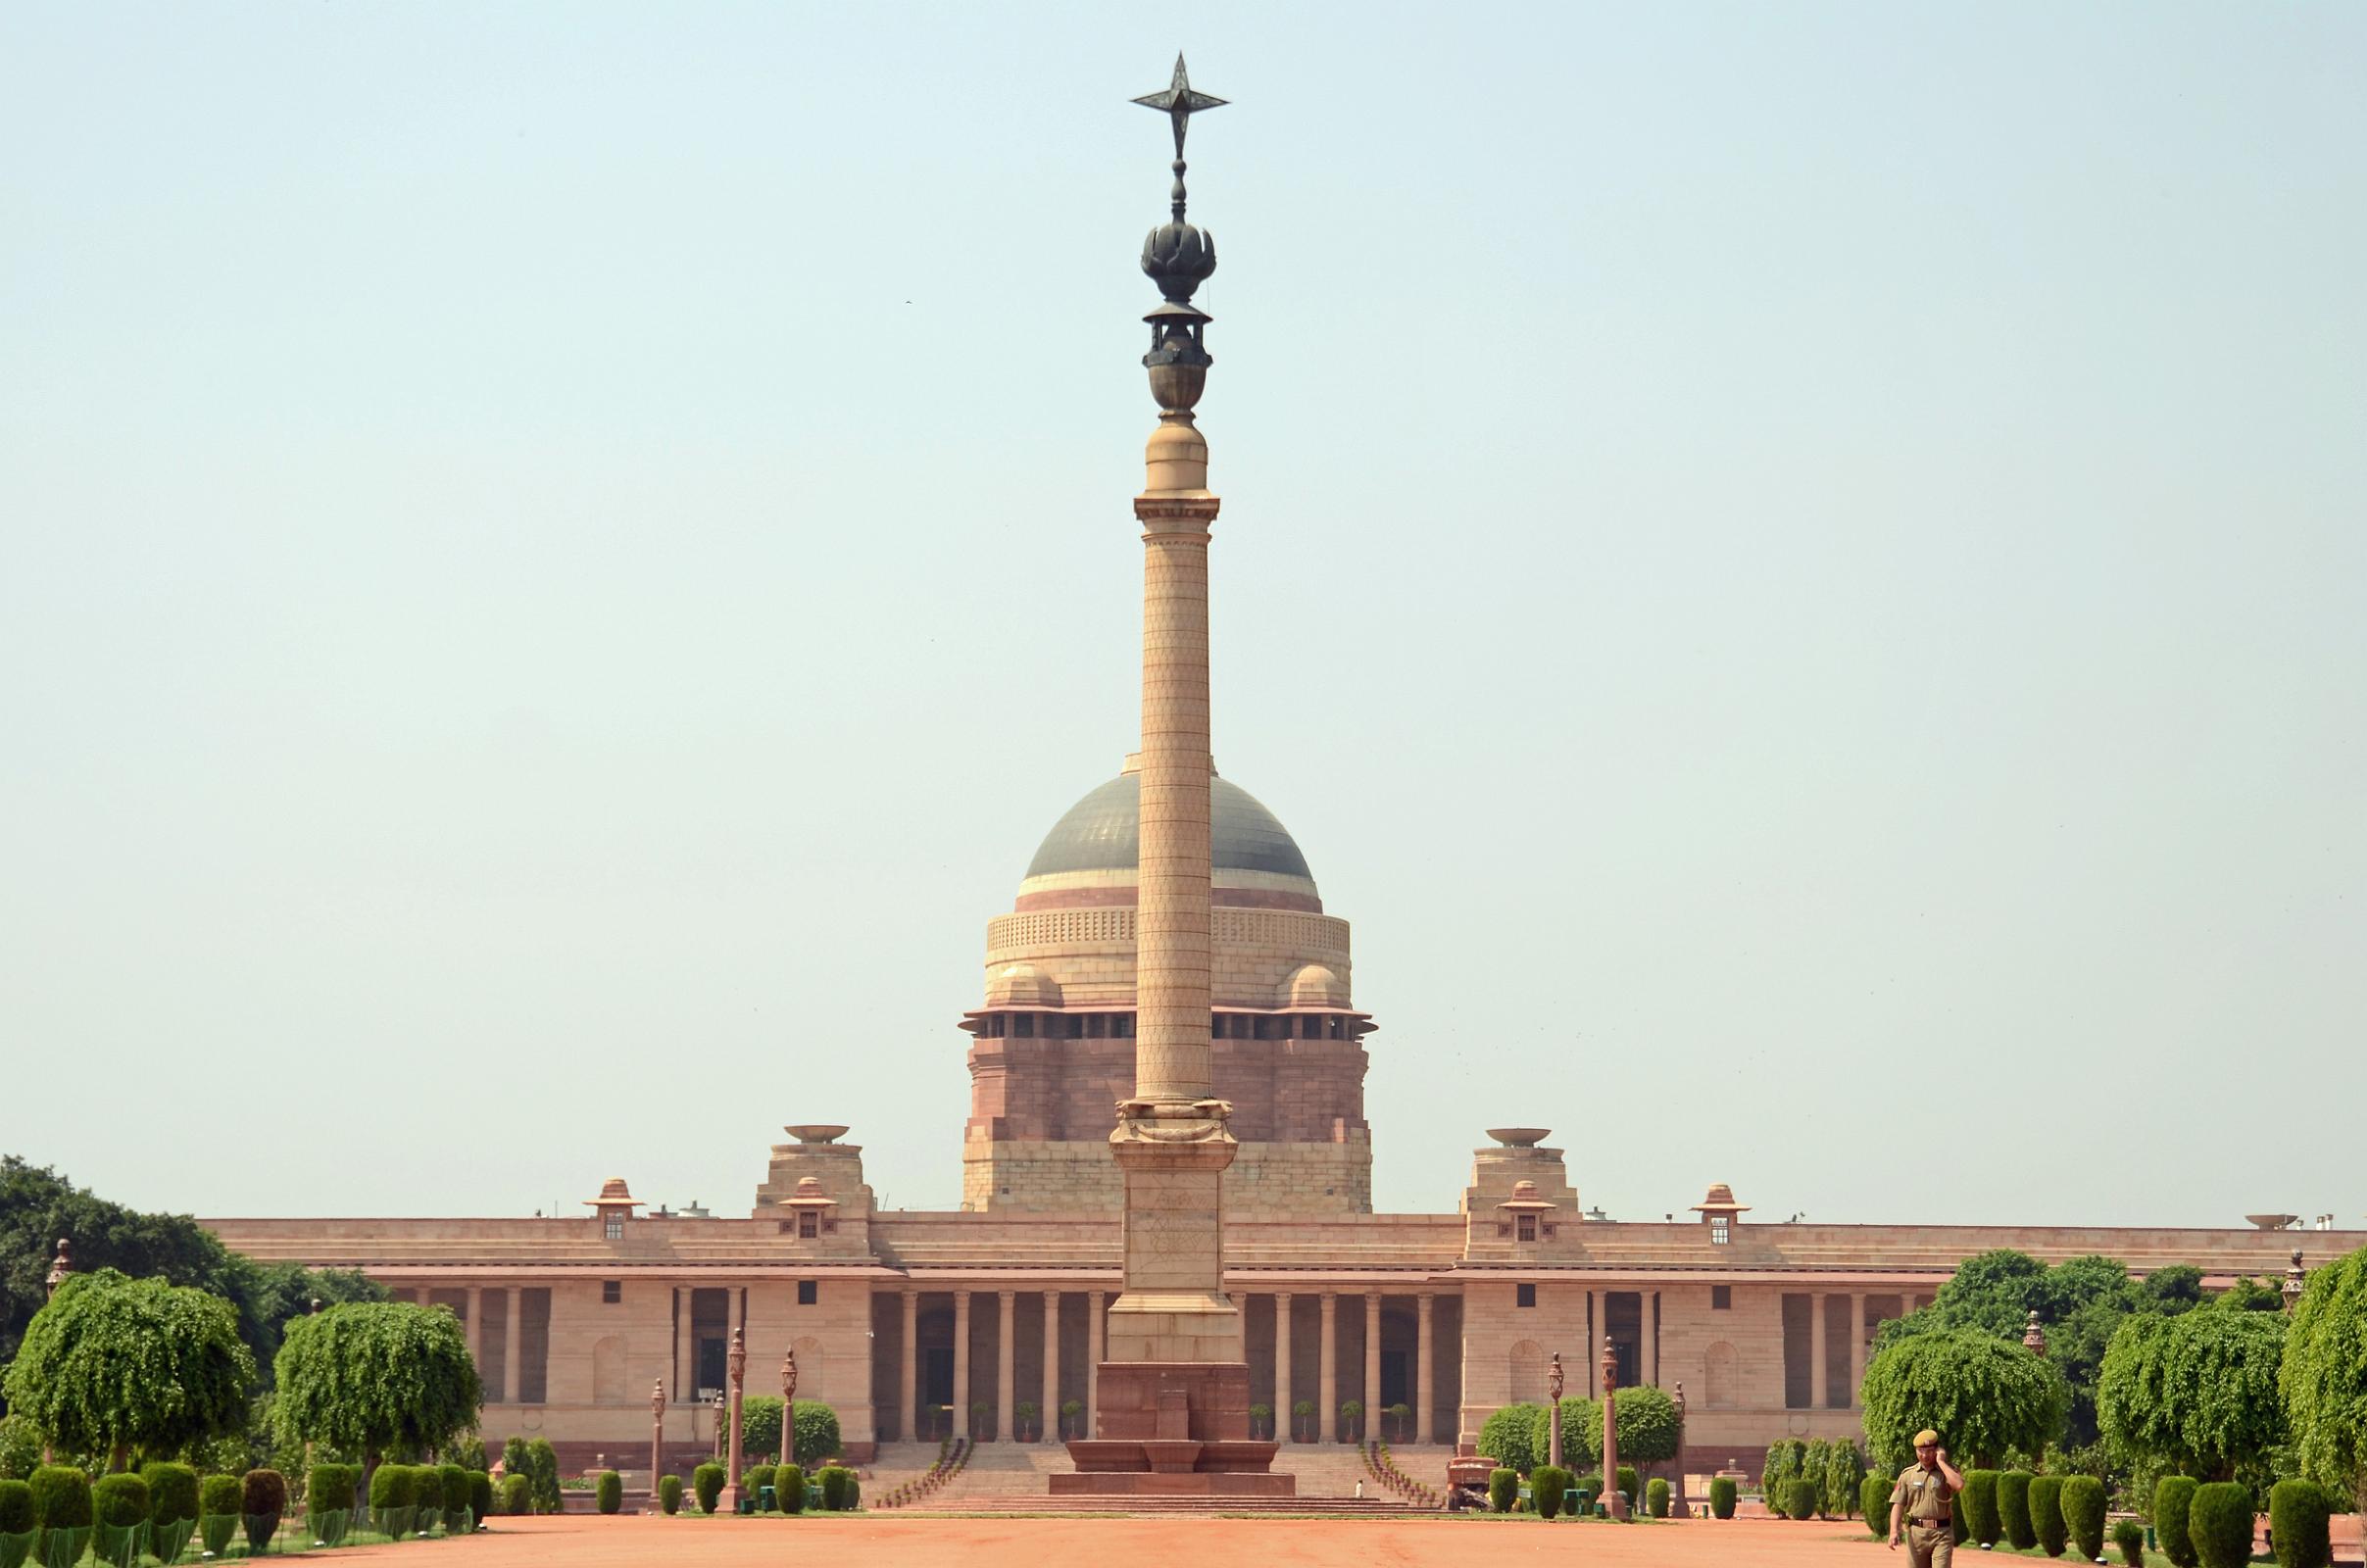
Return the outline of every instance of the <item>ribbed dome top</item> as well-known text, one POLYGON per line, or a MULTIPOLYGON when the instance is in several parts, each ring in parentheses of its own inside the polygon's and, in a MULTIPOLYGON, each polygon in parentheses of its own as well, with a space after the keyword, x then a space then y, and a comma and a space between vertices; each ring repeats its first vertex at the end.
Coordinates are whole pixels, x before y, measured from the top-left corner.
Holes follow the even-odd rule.
MULTIPOLYGON (((1029 878, 1072 872, 1139 869, 1140 775, 1130 770, 1091 791, 1060 817, 1039 846, 1025 873, 1029 878)), ((1211 776, 1212 864, 1215 871, 1256 871, 1312 880, 1311 872, 1294 840, 1269 810, 1245 790, 1219 776, 1211 776)))

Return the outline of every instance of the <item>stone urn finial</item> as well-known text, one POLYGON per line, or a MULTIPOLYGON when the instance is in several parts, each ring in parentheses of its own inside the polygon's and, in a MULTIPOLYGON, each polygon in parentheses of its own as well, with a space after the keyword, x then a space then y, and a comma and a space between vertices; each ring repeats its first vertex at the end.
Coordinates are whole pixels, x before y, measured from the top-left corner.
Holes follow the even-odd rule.
POLYGON ((1562 1397, 1565 1386, 1565 1375, 1560 1355, 1557 1350, 1552 1356, 1548 1372, 1547 1385, 1550 1398, 1557 1402, 1562 1397))
POLYGON ((2026 1328, 2022 1341, 2024 1347, 2038 1356, 2044 1357, 2046 1352, 2046 1340, 2037 1310, 2033 1307, 2028 1313, 2026 1328))
POLYGON ((2289 1265, 2280 1291, 2285 1311, 2290 1314, 2297 1305, 2305 1290, 2305 1272, 2302 1261, 2303 1254, 2300 1249, 2294 1249, 2291 1254, 2289 1265))
POLYGON ((654 1418, 663 1419, 666 1403, 663 1378, 655 1381, 651 1400, 651 1406, 654 1418))
POLYGON ((71 1239, 62 1237, 58 1240, 56 1252, 51 1266, 45 1278, 46 1295, 53 1297, 58 1289, 74 1272, 71 1239))
POLYGON ((1605 1335, 1600 1364, 1603 1391, 1606 1398, 1617 1388, 1617 1362, 1614 1344, 1611 1338, 1605 1335))
POLYGON ((781 1393, 784 1403, 785 1419, 790 1419, 793 1414, 792 1406, 799 1376, 793 1346, 785 1350, 780 1372, 781 1393))

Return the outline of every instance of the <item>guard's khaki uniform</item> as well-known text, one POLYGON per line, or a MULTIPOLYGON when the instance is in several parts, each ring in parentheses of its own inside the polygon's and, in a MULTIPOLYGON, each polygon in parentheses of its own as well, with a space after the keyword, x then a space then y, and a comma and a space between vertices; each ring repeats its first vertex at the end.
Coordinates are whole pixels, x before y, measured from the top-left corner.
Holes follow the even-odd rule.
POLYGON ((1944 1476, 1917 1463, 1903 1470, 1895 1484, 1893 1501, 1905 1503, 1902 1523, 1906 1541, 1915 1568, 1951 1568, 1953 1538, 1952 1494, 1944 1476))

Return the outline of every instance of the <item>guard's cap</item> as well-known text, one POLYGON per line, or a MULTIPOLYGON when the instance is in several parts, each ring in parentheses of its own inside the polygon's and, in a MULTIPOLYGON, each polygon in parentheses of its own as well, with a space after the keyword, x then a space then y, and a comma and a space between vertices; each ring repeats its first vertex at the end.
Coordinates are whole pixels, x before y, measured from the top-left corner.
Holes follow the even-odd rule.
POLYGON ((1919 1448, 1928 1446, 1936 1446, 1939 1441, 1939 1434, 1931 1429, 1923 1429, 1914 1436, 1912 1446, 1919 1448))

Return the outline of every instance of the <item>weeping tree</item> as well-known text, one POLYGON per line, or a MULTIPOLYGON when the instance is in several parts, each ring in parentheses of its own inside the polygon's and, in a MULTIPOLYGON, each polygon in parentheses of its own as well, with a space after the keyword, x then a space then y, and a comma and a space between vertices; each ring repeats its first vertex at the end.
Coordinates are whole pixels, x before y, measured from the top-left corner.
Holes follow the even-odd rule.
POLYGON ((2133 1316, 2122 1323, 2103 1356, 2096 1408, 2103 1437, 2119 1456, 2206 1481, 2234 1480, 2241 1465, 2255 1463, 2286 1441, 2286 1421, 2277 1382, 2288 1331, 2281 1315, 2251 1310, 2200 1310, 2174 1317, 2133 1316))
POLYGON ((285 1443, 321 1442, 362 1456, 372 1466, 383 1453, 426 1454, 474 1429, 483 1397, 480 1383, 461 1327, 451 1311, 397 1302, 358 1302, 334 1306, 291 1323, 276 1360, 277 1395, 272 1415, 285 1443))
POLYGON ((2361 1250, 2312 1271, 2290 1326, 2280 1375, 2281 1397, 2293 1447, 2304 1474, 2323 1485, 2342 1489, 2361 1513, 2367 1513, 2367 1250, 2361 1250))
POLYGON ((29 1322, 6 1379, 7 1401, 57 1448, 110 1456, 110 1469, 121 1470, 133 1450, 167 1454, 242 1428, 256 1369, 229 1302, 207 1292, 103 1269, 70 1277, 29 1322))
POLYGON ((1897 1472, 1912 1459, 1912 1434, 1927 1426, 1941 1433, 1944 1445, 1961 1461, 1992 1468, 2011 1450, 2037 1452, 2062 1436, 2069 1391, 2049 1361, 1981 1329, 1968 1328, 1917 1334, 1881 1346, 1866 1371, 1862 1385, 1863 1422, 1869 1449, 1879 1466, 1897 1472))

